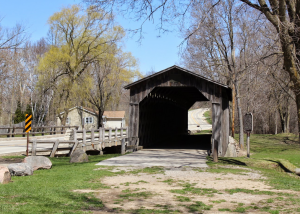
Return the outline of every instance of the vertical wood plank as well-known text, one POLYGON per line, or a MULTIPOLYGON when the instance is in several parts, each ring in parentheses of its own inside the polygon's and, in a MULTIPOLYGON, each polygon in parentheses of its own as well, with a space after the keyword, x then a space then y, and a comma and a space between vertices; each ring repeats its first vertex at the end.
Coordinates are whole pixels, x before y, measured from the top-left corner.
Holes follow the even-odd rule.
POLYGON ((59 145, 59 139, 56 139, 51 153, 50 156, 50 157, 54 157, 56 152, 59 145))
POLYGON ((103 128, 101 126, 99 129, 99 140, 98 138, 99 143, 103 142, 103 130, 102 132, 103 128))
POLYGON ((82 130, 82 135, 83 141, 82 139, 83 144, 86 144, 86 130, 84 127, 82 130))
POLYGON ((32 146, 32 151, 30 152, 32 152, 31 156, 36 156, 37 140, 35 139, 33 139, 32 146))
POLYGON ((76 149, 78 145, 78 140, 75 140, 74 143, 73 148, 71 149, 69 154, 67 155, 69 156, 73 155, 72 154, 76 149))
POLYGON ((15 126, 13 126, 12 131, 12 137, 15 137, 14 132, 15 134, 15 126))
POLYGON ((113 128, 109 128, 109 131, 108 140, 111 141, 112 129, 113 128))
POLYGON ((120 137, 123 138, 123 127, 121 127, 120 133, 120 137))
POLYGON ((118 135, 118 130, 116 126, 115 131, 115 139, 117 139, 118 135))
POLYGON ((91 143, 95 142, 94 141, 94 128, 92 128, 91 131, 91 143))
POLYGON ((121 154, 124 155, 125 153, 125 139, 124 137, 121 141, 121 154))

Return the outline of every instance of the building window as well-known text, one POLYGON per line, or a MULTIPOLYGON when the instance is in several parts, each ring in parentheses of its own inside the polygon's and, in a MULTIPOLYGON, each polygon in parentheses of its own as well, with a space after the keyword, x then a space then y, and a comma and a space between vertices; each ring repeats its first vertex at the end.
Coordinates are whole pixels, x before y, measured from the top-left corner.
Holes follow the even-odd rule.
POLYGON ((87 117, 86 116, 85 121, 86 124, 93 123, 93 117, 87 117))
POLYGON ((66 119, 66 124, 70 124, 70 118, 68 116, 66 119))

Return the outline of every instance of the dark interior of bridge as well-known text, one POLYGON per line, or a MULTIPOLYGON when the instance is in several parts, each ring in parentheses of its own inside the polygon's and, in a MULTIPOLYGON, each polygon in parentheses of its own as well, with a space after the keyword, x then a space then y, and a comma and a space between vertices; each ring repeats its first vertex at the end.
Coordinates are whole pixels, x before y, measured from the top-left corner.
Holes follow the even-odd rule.
POLYGON ((188 135, 188 111, 193 104, 198 101, 209 101, 199 90, 194 87, 156 87, 141 102, 139 108, 139 144, 145 148, 157 148, 200 149, 210 149, 211 145, 210 144, 211 135, 188 135))

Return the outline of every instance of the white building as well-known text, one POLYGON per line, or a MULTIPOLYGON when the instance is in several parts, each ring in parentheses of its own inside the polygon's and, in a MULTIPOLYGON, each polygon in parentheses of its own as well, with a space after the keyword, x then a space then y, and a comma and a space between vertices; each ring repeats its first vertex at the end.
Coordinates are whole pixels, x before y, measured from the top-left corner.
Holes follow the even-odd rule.
MULTIPOLYGON (((82 123, 86 129, 97 128, 98 121, 97 114, 98 112, 93 110, 93 109, 85 107, 77 107, 77 106, 70 109, 69 110, 68 115, 66 121, 66 126, 79 126, 80 129, 82 129, 82 123)), ((103 115, 104 127, 107 128, 118 128, 125 127, 125 111, 104 111, 103 115)), ((57 119, 57 126, 61 126, 61 121, 58 116, 57 119)), ((64 112, 59 113, 62 115, 64 112)))
POLYGON ((125 127, 125 111, 104 111, 103 115, 104 117, 105 122, 104 125, 105 128, 118 128, 125 127))

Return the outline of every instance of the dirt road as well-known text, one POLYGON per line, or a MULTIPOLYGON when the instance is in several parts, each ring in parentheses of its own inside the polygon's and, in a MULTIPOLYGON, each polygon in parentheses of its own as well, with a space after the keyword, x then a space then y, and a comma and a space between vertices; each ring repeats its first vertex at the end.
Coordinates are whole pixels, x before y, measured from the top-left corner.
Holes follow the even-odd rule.
POLYGON ((210 109, 206 108, 200 108, 198 109, 192 110, 188 112, 188 129, 191 131, 200 130, 210 130, 212 129, 212 125, 206 122, 204 115, 203 117, 204 112, 208 111, 210 109))

